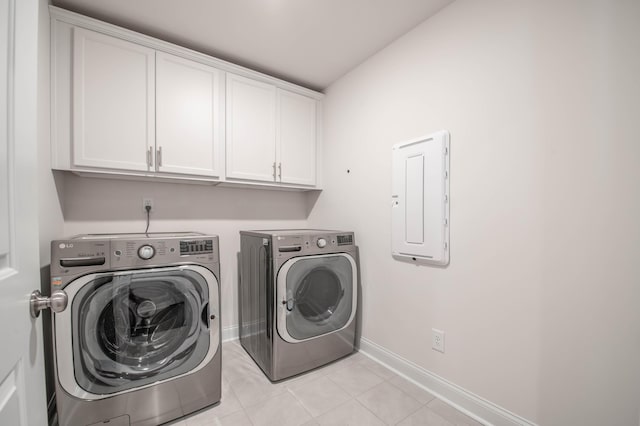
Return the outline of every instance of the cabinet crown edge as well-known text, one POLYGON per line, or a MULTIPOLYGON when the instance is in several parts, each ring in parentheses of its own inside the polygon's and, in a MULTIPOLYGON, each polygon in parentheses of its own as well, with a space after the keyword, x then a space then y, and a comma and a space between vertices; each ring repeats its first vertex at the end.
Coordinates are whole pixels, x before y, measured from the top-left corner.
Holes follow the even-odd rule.
POLYGON ((323 93, 271 76, 267 74, 220 59, 195 50, 166 41, 135 31, 55 6, 49 4, 50 19, 77 26, 136 43, 153 49, 199 62, 229 72, 274 85, 280 88, 306 96, 319 101, 325 97, 323 93))

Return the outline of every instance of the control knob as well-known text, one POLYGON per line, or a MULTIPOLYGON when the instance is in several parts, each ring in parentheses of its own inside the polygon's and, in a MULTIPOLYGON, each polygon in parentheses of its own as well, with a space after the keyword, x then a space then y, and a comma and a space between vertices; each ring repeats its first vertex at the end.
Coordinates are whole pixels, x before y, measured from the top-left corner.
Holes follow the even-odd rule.
POLYGON ((140 258, 144 260, 148 260, 152 258, 155 254, 155 249, 150 245, 146 244, 139 247, 138 251, 138 255, 140 258))
POLYGON ((317 246, 320 248, 324 248, 327 244, 327 243, 326 239, 322 238, 318 238, 317 242, 317 246))

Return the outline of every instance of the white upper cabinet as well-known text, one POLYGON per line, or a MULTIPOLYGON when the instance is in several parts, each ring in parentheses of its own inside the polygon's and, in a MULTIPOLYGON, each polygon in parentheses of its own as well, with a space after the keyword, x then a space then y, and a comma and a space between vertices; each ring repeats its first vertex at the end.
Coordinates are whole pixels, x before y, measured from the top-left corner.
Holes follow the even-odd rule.
POLYGON ((314 186, 316 182, 316 142, 317 100, 278 88, 274 85, 227 73, 226 162, 226 178, 296 185, 314 186))
POLYGON ((226 177, 266 182, 275 182, 276 104, 276 90, 275 86, 232 74, 227 73, 226 111, 226 177))
POLYGON ((188 49, 55 7, 50 5, 51 21, 51 168, 80 174, 205 182, 217 184, 307 189, 319 189, 319 166, 317 154, 320 150, 318 128, 321 94, 307 89, 188 49))
POLYGON ((218 69, 173 55, 156 52, 156 169, 161 172, 208 176, 220 176, 220 145, 222 134, 221 130, 220 107, 222 73, 218 69))
POLYGON ((73 165, 81 166, 144 171, 148 170, 147 151, 155 144, 154 135, 155 51, 145 47, 116 38, 80 28, 73 29, 73 165))
POLYGON ((214 67, 159 51, 125 40, 78 27, 67 30, 72 34, 67 41, 72 45, 70 84, 72 96, 70 102, 72 129, 70 133, 72 156, 71 169, 99 169, 110 172, 139 172, 217 178, 221 176, 221 146, 223 135, 221 103, 224 90, 222 72, 214 67))
POLYGON ((311 98, 284 90, 278 88, 278 128, 279 142, 277 146, 276 156, 278 160, 278 182, 303 185, 316 185, 316 139, 317 135, 316 124, 316 100, 311 98))

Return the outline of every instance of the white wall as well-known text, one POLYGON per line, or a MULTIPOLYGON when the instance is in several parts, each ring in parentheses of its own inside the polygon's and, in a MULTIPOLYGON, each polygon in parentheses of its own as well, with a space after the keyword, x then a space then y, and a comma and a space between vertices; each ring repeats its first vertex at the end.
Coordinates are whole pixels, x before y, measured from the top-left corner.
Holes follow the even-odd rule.
POLYGON ((361 253, 364 306, 363 336, 430 371, 510 411, 542 425, 637 425, 640 388, 640 271, 637 267, 640 243, 640 166, 640 25, 640 1, 595 1, 529 2, 458 0, 330 86, 324 103, 325 187, 309 218, 310 226, 354 229, 361 253), (418 266, 392 260, 390 252, 391 145, 441 129, 451 132, 451 264, 445 268, 418 266), (431 327, 446 331, 446 354, 430 350, 431 327))
POLYGON ((240 248, 239 230, 256 229, 303 228, 307 226, 307 196, 304 192, 226 188, 192 184, 161 183, 80 177, 65 173, 63 179, 64 194, 62 203, 65 221, 63 233, 67 236, 85 233, 111 233, 144 232, 146 225, 146 215, 142 208, 142 197, 154 199, 149 232, 167 232, 194 231, 219 235, 220 239, 222 328, 229 328, 238 325, 237 294, 237 254, 240 248))

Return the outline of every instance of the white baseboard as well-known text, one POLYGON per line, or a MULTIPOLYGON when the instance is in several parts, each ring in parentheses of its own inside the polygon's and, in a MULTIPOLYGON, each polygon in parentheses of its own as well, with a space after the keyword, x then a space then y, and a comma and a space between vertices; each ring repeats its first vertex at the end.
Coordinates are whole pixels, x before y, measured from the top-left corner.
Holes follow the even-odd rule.
POLYGON ((365 355, 384 365, 409 380, 433 394, 440 399, 485 425, 506 426, 535 426, 535 423, 529 421, 456 385, 401 357, 381 346, 365 338, 361 338, 360 351, 365 355))
POLYGON ((231 326, 227 326, 222 328, 221 335, 221 339, 223 343, 228 341, 237 340, 239 337, 239 326, 237 325, 233 325, 231 326))

